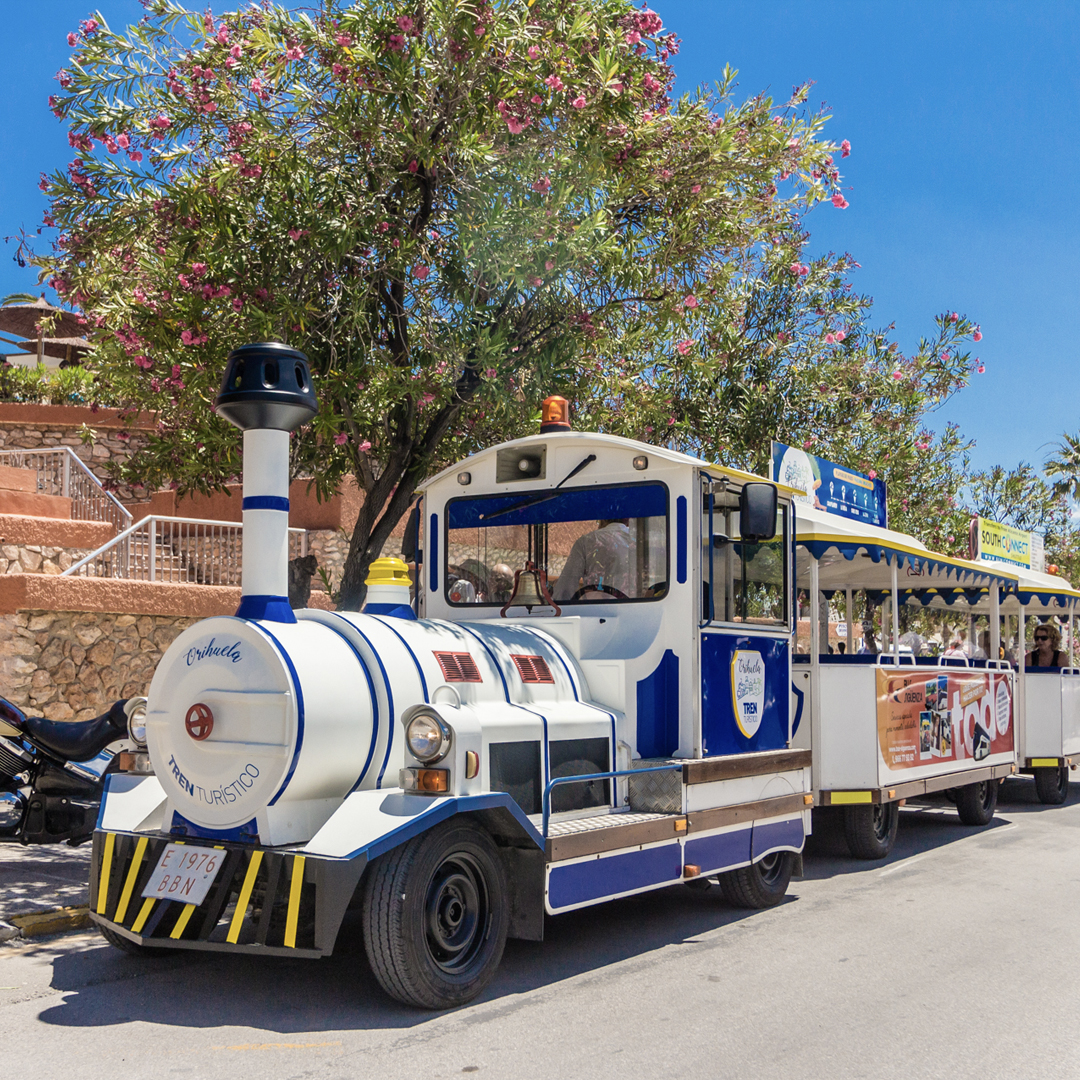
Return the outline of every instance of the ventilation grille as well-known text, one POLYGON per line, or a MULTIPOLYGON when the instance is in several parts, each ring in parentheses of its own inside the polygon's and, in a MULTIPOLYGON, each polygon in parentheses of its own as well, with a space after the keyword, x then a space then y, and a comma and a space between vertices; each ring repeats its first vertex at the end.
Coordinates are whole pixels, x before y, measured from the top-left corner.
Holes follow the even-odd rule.
POLYGON ((443 675, 447 682, 482 682, 481 675, 472 656, 467 652, 436 652, 434 654, 441 668, 443 675))
POLYGON ((535 655, 522 655, 512 654, 512 658, 523 682, 534 684, 554 684, 554 679, 546 661, 543 657, 535 655))

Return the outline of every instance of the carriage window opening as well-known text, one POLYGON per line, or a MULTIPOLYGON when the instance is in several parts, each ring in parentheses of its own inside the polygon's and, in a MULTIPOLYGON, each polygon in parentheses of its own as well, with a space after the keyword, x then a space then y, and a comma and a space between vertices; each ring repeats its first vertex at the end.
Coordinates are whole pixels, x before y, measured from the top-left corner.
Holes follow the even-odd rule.
POLYGON ((552 595, 560 606, 588 603, 613 603, 659 599, 668 591, 668 496, 665 484, 642 483, 536 492, 537 500, 523 503, 522 493, 451 500, 447 507, 446 595, 451 605, 504 605, 512 596, 514 573, 530 562, 546 572, 552 595))
POLYGON ((786 626, 788 622, 788 578, 787 507, 778 508, 776 536, 771 540, 758 543, 742 542, 739 533, 738 493, 716 490, 710 495, 707 486, 703 494, 701 523, 703 591, 703 620, 721 623, 747 623, 764 626, 786 626), (709 504, 712 498, 712 520, 710 537, 709 504))

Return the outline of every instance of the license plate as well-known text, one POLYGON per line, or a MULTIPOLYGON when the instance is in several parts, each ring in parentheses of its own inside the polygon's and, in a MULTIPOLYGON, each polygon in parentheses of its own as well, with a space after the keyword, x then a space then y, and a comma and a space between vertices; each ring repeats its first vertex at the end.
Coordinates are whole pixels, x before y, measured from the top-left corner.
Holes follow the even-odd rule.
POLYGON ((205 849, 171 842, 163 852, 154 871, 142 893, 142 897, 176 900, 182 903, 198 905, 202 903, 225 859, 226 851, 219 849, 205 849))

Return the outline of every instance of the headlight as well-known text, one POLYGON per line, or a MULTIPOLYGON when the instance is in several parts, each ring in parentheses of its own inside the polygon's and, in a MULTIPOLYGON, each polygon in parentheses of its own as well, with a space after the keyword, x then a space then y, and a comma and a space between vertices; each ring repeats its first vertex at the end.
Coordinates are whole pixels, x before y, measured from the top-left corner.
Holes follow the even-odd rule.
POLYGON ((450 728, 436 716, 428 713, 421 713, 413 718, 406 727, 406 738, 409 749, 413 756, 424 763, 439 761, 448 752, 451 740, 450 728))
POLYGON ((136 697, 129 700, 126 705, 128 737, 141 749, 146 749, 146 707, 147 699, 143 697, 136 697))

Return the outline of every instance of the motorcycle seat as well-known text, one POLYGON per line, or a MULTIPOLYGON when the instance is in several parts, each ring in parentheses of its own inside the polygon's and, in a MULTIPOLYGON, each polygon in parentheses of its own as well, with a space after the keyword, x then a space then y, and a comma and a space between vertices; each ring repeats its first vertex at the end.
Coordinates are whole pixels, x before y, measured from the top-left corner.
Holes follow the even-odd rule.
POLYGON ((125 737, 127 733, 126 717, 123 709, 124 701, 117 701, 105 714, 89 720, 79 722, 67 721, 52 721, 42 717, 22 716, 21 721, 6 717, 28 739, 49 753, 63 759, 75 762, 85 762, 95 757, 111 743, 125 737))

